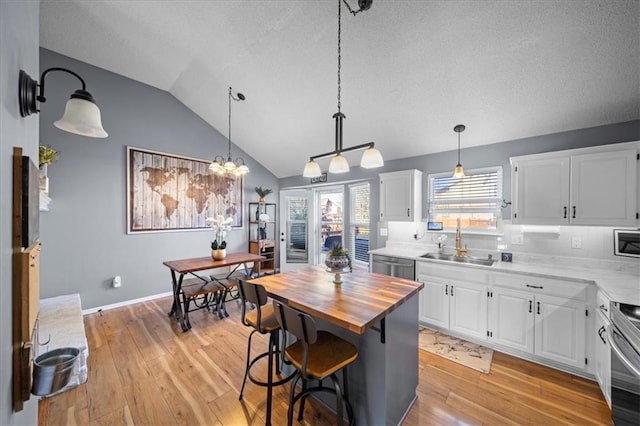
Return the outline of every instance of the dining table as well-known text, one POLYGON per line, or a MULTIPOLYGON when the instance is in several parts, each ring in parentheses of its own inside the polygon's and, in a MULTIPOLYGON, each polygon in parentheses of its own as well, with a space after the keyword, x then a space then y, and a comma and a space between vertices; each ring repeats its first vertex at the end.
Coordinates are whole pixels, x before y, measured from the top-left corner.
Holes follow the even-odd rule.
MULTIPOLYGON (((224 259, 215 260, 210 256, 182 259, 162 262, 170 269, 172 284, 173 301, 169 316, 174 316, 180 325, 183 332, 190 328, 185 317, 180 299, 185 275, 191 275, 203 283, 214 281, 221 285, 225 293, 220 297, 217 308, 218 316, 227 315, 224 306, 226 296, 233 285, 232 281, 233 277, 241 276, 248 279, 253 275, 254 271, 260 274, 260 263, 267 259, 263 256, 251 253, 240 252, 238 253, 228 253, 224 259), (210 275, 206 277, 196 274, 202 271, 219 269, 220 268, 229 268, 227 272, 221 275, 210 275)), ((201 307, 208 307, 208 303, 201 307)))
MULTIPOLYGON (((299 269, 252 279, 251 283, 262 285, 271 298, 312 316, 320 329, 325 329, 353 343, 358 349, 358 358, 349 368, 349 393, 358 424, 375 425, 400 424, 415 401, 418 382, 418 294, 424 285, 419 282, 356 269, 349 273, 342 273, 342 284, 334 284, 334 272, 321 265, 311 265, 299 269)), ((335 398, 318 395, 319 399, 325 404, 335 409, 335 398)))

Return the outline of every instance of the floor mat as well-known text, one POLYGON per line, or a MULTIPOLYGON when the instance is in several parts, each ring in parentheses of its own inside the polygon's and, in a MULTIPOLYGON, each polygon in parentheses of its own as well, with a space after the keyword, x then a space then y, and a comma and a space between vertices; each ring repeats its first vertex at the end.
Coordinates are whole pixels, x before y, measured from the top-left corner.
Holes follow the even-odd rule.
POLYGON ((424 327, 420 327, 419 336, 419 348, 438 355, 468 367, 482 372, 488 374, 490 370, 493 354, 493 350, 455 337, 449 336, 433 330, 424 327))

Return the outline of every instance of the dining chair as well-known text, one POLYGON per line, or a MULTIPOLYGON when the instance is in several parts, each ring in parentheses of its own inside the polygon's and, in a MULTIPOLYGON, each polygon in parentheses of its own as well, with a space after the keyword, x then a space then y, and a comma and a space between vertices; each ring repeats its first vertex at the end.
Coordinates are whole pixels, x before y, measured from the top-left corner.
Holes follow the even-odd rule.
POLYGON ((238 287, 241 300, 241 322, 246 326, 254 329, 250 334, 248 340, 247 354, 245 372, 239 400, 242 400, 247 378, 253 383, 267 388, 266 425, 271 425, 272 397, 272 387, 284 384, 293 378, 295 372, 274 382, 274 360, 276 365, 275 374, 281 376, 281 350, 279 346, 281 328, 275 318, 273 305, 267 304, 268 300, 265 288, 261 285, 254 284, 238 278, 238 287), (254 333, 269 334, 269 343, 268 350, 251 359, 251 343, 254 333), (251 371, 253 366, 265 356, 268 360, 267 377, 266 381, 255 378, 251 371), (254 308, 249 311, 250 306, 254 308))
POLYGON ((336 407, 338 424, 343 424, 344 419, 343 410, 343 402, 346 406, 349 424, 353 425, 355 421, 352 407, 349 401, 348 394, 347 366, 356 360, 358 355, 358 350, 353 344, 327 331, 317 329, 314 319, 309 315, 294 309, 274 300, 273 304, 276 318, 282 330, 295 336, 298 340, 284 349, 284 356, 296 369, 295 377, 291 385, 288 414, 288 426, 292 425, 295 402, 301 400, 298 421, 303 421, 304 407, 307 396, 314 392, 329 392, 336 395, 336 407), (343 391, 335 373, 342 369, 343 391), (324 386, 322 382, 325 378, 330 378, 333 384, 333 388, 324 386), (311 379, 319 381, 318 385, 310 388, 308 383, 311 379), (296 393, 296 384, 302 379, 302 387, 300 392, 296 393))

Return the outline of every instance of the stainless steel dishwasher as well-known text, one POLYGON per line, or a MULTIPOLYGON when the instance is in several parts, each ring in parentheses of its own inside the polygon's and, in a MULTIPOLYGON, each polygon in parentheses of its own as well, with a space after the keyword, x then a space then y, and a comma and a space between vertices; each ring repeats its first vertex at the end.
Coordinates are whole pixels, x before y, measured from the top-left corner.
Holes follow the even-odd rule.
POLYGON ((385 274, 386 275, 413 280, 415 279, 415 264, 414 260, 403 258, 378 255, 372 255, 372 266, 371 271, 375 273, 385 274))

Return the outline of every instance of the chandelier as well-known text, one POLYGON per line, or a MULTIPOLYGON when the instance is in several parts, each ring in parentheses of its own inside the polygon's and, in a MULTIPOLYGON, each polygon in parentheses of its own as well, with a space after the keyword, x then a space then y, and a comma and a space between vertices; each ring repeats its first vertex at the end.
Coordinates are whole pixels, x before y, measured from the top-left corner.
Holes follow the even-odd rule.
POLYGON ((220 175, 229 174, 239 176, 241 176, 249 172, 249 169, 242 158, 232 159, 231 150, 231 101, 243 101, 247 98, 241 93, 236 93, 236 96, 233 95, 231 86, 229 87, 228 94, 228 119, 229 123, 228 140, 228 152, 226 157, 218 155, 213 160, 209 167, 210 170, 220 175))
POLYGON ((354 15, 371 7, 372 0, 359 0, 359 5, 360 9, 354 11, 345 0, 338 0, 338 44, 337 99, 338 112, 333 115, 335 122, 335 149, 330 152, 312 156, 306 164, 303 171, 303 177, 318 177, 323 174, 319 165, 315 160, 319 158, 327 157, 333 155, 329 167, 329 173, 344 173, 349 172, 350 168, 347 160, 341 153, 361 149, 365 149, 361 158, 360 166, 364 168, 369 168, 382 167, 384 163, 381 153, 375 147, 374 142, 371 142, 346 148, 343 147, 343 121, 346 117, 341 111, 341 6, 343 1, 351 13, 354 15))

